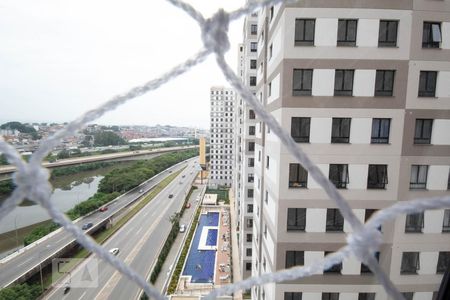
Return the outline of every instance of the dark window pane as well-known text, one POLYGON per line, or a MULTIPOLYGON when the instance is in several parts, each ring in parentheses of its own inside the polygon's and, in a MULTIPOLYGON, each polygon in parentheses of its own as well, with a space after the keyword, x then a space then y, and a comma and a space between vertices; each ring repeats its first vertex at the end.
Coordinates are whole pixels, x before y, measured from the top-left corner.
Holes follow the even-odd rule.
POLYGON ((421 71, 420 74, 419 83, 419 87, 418 96, 421 97, 435 97, 436 88, 437 72, 435 71, 421 71))
POLYGON ((344 19, 340 19, 338 22, 338 30, 337 45, 340 46, 356 46, 357 28, 357 20, 344 19))
POLYGON ((443 227, 442 232, 450 232, 450 209, 446 209, 444 212, 444 214, 443 227))
POLYGON ((450 266, 450 252, 439 252, 437 267, 437 273, 444 273, 450 266))
POLYGON ((342 189, 343 188, 347 188, 347 184, 349 183, 348 169, 348 165, 346 164, 330 164, 329 174, 329 178, 332 183, 336 186, 336 188, 342 189))
POLYGON ((285 268, 289 268, 291 267, 304 265, 304 252, 302 251, 286 251, 286 257, 285 268))
POLYGON ((376 74, 375 91, 375 96, 392 96, 393 94, 394 78, 395 71, 393 70, 377 70, 376 74))
POLYGON ((326 230, 328 232, 342 232, 343 230, 344 220, 339 210, 337 209, 327 209, 326 230))
POLYGON ((380 22, 378 44, 379 47, 395 47, 397 44, 397 37, 398 21, 384 20, 380 20, 380 22))
POLYGON ((336 71, 335 69, 335 78, 334 95, 337 96, 352 96, 353 85, 354 71, 355 70, 341 70, 337 69, 336 71))
POLYGON ((411 167, 410 182, 410 189, 425 189, 426 187, 428 170, 428 166, 426 165, 412 165, 411 167))
POLYGON ((372 126, 371 143, 379 143, 377 144, 384 143, 389 143, 390 120, 391 119, 384 119, 374 118, 372 122, 372 126))
POLYGON ((306 170, 299 164, 290 164, 289 167, 289 188, 306 188, 307 186, 307 182, 308 174, 306 170))
POLYGON ((312 82, 313 70, 311 69, 294 69, 293 72, 293 96, 310 96, 312 93, 312 82))
POLYGON ((332 126, 331 143, 349 143, 351 119, 349 118, 333 118, 332 121, 332 126))
POLYGON ((285 292, 284 295, 284 300, 302 300, 302 293, 300 292, 285 292))
POLYGON ((400 273, 403 274, 417 274, 417 270, 421 269, 420 268, 419 257, 419 252, 403 252, 401 265, 401 269, 400 273))
POLYGON ((288 208, 287 223, 287 231, 303 231, 305 230, 306 218, 306 208, 288 208))
POLYGON ((424 213, 422 212, 423 213, 414 214, 410 214, 406 216, 405 232, 408 233, 421 233, 424 226, 424 213))
POLYGON ((430 144, 431 142, 432 125, 433 121, 432 119, 416 119, 415 130, 414 140, 414 144, 430 144))
POLYGON ((423 25, 422 48, 440 48, 440 42, 442 41, 441 32, 441 24, 437 22, 424 22, 423 25))
POLYGON ((294 117, 292 117, 291 122, 291 135, 293 139, 297 142, 307 143, 309 142, 310 130, 310 118, 294 117))
POLYGON ((367 188, 370 189, 384 189, 386 184, 388 183, 387 169, 387 165, 369 165, 368 176, 368 183, 367 188))

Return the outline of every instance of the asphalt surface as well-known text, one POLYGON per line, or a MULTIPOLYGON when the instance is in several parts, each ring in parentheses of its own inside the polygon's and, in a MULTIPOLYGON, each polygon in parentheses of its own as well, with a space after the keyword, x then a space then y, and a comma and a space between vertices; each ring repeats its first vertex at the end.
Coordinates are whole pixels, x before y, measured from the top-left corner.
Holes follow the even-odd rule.
MULTIPOLYGON (((170 216, 181 209, 185 198, 197 173, 196 163, 192 160, 187 164, 187 168, 134 217, 129 221, 113 236, 103 245, 107 249, 118 247, 120 251, 117 256, 142 276, 147 277, 159 254, 161 248, 171 228, 170 216), (174 196, 169 198, 170 193, 174 196)), ((141 289, 135 283, 130 281, 104 261, 98 260, 94 254, 83 263, 61 282, 69 282, 71 278, 80 278, 80 274, 85 271, 86 264, 90 264, 94 259, 98 264, 98 286, 86 288, 72 287, 68 293, 64 295, 64 286, 54 288, 43 299, 136 299, 141 289)), ((193 210, 193 206, 187 210, 193 210)))
MULTIPOLYGON (((44 260, 74 240, 72 235, 62 230, 31 248, 21 253, 8 261, 0 264, 0 287, 6 286, 31 269, 39 266, 40 261, 44 260)), ((118 210, 139 198, 166 177, 170 172, 174 172, 184 167, 188 164, 190 169, 187 174, 194 177, 195 173, 191 174, 188 173, 197 168, 192 168, 192 164, 199 159, 195 158, 174 166, 160 173, 147 182, 123 195, 116 201, 108 206, 108 210, 104 212, 97 212, 76 223, 81 228, 83 224, 91 222, 97 224, 112 215, 118 210), (138 192, 142 189, 142 193, 138 192)), ((158 217, 158 214, 154 215, 155 210, 163 211, 167 203, 162 201, 164 195, 160 195, 153 200, 143 211, 143 213, 138 215, 142 218, 147 210, 151 207, 150 211, 151 215, 145 215, 145 219, 149 220, 154 217, 158 217)), ((182 195, 178 195, 173 198, 171 203, 177 201, 181 201, 182 195)), ((177 190, 186 185, 179 185, 179 179, 172 182, 177 184, 177 190)), ((165 194, 169 189, 166 188, 162 193, 167 196, 169 194, 165 194)), ((175 191, 173 184, 168 186, 175 191)), ((187 178, 183 181, 187 184, 187 178)), ((122 236, 123 240, 127 236, 122 236)), ((116 234, 118 237, 122 234, 116 234)), ((123 255, 124 251, 119 255, 123 255)), ((123 233, 125 231, 118 231, 123 233)))

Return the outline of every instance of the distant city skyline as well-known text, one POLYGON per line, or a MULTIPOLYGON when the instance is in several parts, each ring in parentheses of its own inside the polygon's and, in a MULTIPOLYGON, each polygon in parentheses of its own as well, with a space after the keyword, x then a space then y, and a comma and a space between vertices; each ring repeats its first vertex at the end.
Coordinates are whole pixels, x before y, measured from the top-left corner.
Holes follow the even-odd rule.
MULTIPOLYGON (((164 1, 158 2, 155 10, 155 2, 139 1, 131 3, 92 2, 80 1, 62 5, 50 0, 37 3, 30 1, 19 2, 4 0, 0 10, 0 33, 2 40, 0 47, 0 89, 2 93, 0 124, 15 121, 31 123, 53 122, 57 123, 70 122, 85 112, 98 106, 116 95, 155 78, 191 57, 203 47, 198 26, 188 15, 164 1)), ((209 90, 211 86, 228 86, 212 56, 203 63, 157 90, 132 100, 94 122, 107 125, 144 125, 169 124, 202 128, 209 128, 209 90)), ((233 10, 243 5, 245 1, 204 1, 197 0, 189 2, 208 17, 222 6, 227 10, 233 10)), ((230 67, 235 68, 237 43, 241 40, 242 20, 230 24, 230 51, 226 54, 230 67)))

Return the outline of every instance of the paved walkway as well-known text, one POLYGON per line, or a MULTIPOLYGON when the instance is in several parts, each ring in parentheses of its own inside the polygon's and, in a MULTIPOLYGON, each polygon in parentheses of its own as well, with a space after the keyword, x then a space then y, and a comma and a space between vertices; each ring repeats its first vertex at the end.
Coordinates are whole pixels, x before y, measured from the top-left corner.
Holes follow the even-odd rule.
POLYGON ((185 233, 179 233, 174 243, 173 244, 159 275, 154 285, 160 291, 165 293, 167 287, 169 283, 168 281, 170 277, 172 271, 175 267, 176 260, 181 249, 184 244, 185 237, 188 233, 190 229, 190 224, 197 207, 202 201, 196 201, 202 191, 203 191, 204 185, 197 185, 198 189, 194 190, 188 202, 191 204, 191 208, 186 209, 180 221, 180 224, 186 224, 187 227, 185 233))
POLYGON ((215 283, 215 287, 231 283, 231 254, 230 231, 230 223, 229 206, 221 206, 220 208, 219 233, 216 257, 215 283))
MULTIPOLYGON (((237 282, 242 280, 240 267, 239 260, 239 252, 237 236, 237 229, 236 227, 237 223, 236 216, 235 212, 236 212, 234 193, 233 189, 229 189, 230 208, 230 212, 231 222, 230 220, 231 228, 232 254, 232 262, 233 282, 237 282)), ((242 300, 242 292, 240 291, 234 294, 234 299, 238 300, 242 300)))

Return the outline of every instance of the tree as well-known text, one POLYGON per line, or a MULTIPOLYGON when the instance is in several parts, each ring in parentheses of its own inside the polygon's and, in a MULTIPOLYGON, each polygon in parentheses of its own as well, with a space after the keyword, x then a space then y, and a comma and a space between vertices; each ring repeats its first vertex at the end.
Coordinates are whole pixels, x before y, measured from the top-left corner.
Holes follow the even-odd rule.
POLYGON ((31 133, 36 133, 36 130, 32 127, 21 123, 16 121, 11 121, 13 122, 8 122, 4 124, 1 125, 0 128, 3 129, 17 130, 22 133, 28 133, 33 134, 31 133))

